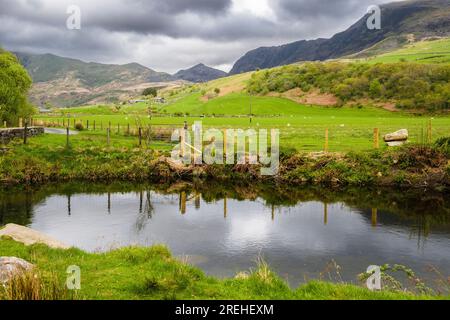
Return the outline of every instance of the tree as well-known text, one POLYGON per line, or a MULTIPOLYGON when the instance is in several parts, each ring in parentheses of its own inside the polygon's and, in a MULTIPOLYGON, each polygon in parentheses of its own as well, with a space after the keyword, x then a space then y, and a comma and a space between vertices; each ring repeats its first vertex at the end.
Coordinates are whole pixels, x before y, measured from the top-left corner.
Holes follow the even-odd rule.
POLYGON ((17 58, 12 54, 1 49, 0 50, 0 116, 1 122, 6 121, 10 124, 17 124, 19 118, 27 118, 34 114, 36 110, 28 101, 27 94, 32 84, 32 80, 27 72, 20 64, 17 58))
POLYGON ((146 96, 151 96, 156 97, 157 95, 157 90, 158 89, 150 87, 152 88, 147 88, 143 91, 143 95, 146 96))

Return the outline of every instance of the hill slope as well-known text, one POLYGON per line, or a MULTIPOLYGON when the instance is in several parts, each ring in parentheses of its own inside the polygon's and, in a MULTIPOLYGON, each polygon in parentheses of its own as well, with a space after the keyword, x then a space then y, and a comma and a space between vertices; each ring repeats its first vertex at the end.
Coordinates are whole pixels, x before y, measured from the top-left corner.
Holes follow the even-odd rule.
POLYGON ((189 81, 198 83, 202 82, 206 82, 217 79, 225 77, 228 75, 226 72, 209 67, 203 64, 199 64, 189 69, 185 70, 181 70, 176 73, 173 77, 177 79, 189 81))
POLYGON ((338 33, 330 39, 304 40, 277 47, 267 47, 259 48, 249 52, 236 62, 230 74, 235 74, 255 70, 259 68, 269 68, 277 66, 290 64, 300 61, 306 61, 325 60, 344 56, 359 52, 372 46, 389 37, 413 35, 417 39, 434 36, 450 36, 450 1, 446 0, 409 0, 411 1, 395 2, 382 6, 382 30, 369 30, 366 25, 368 15, 366 15, 344 32, 338 33))
POLYGON ((30 95, 30 100, 37 105, 49 104, 64 107, 88 103, 107 102, 113 102, 141 92, 145 88, 151 86, 159 87, 171 85, 175 79, 167 73, 160 73, 136 63, 121 65, 115 65, 95 63, 89 63, 74 59, 66 58, 50 54, 38 55, 22 53, 15 53, 21 63, 28 71, 34 82, 30 95))

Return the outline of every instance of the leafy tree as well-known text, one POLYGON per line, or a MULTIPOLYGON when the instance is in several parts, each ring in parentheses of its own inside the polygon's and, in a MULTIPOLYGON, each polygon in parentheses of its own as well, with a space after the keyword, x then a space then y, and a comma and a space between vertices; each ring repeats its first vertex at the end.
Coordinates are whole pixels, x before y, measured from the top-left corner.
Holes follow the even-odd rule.
POLYGON ((157 89, 155 88, 147 88, 143 91, 143 95, 146 96, 151 96, 156 97, 157 95, 157 89))
POLYGON ((28 102, 27 94, 32 84, 32 80, 27 72, 20 64, 17 58, 10 53, 0 49, 0 116, 1 122, 6 121, 10 124, 14 125, 18 123, 18 118, 27 118, 36 112, 35 108, 28 102))

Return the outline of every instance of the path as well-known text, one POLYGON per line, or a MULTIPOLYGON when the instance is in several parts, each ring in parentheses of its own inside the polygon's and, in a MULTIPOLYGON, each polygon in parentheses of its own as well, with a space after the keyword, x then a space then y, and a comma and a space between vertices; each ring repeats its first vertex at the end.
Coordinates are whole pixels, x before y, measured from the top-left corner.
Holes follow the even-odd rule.
MULTIPOLYGON (((47 134, 51 134, 66 135, 67 133, 66 129, 49 128, 45 128, 45 133, 47 134)), ((78 133, 77 131, 73 131, 69 130, 69 135, 77 135, 78 133)))

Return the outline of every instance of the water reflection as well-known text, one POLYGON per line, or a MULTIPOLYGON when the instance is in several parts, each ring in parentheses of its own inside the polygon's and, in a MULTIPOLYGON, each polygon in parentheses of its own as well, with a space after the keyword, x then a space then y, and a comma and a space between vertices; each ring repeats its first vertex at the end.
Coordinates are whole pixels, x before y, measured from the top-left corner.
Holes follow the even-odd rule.
POLYGON ((210 274, 228 277, 254 266, 255 259, 261 254, 276 271, 295 285, 305 279, 315 278, 326 268, 328 261, 335 260, 342 268, 342 276, 345 281, 354 281, 356 275, 372 264, 397 263, 410 266, 426 277, 426 267, 433 264, 446 276, 450 272, 450 205, 446 196, 423 194, 419 195, 389 192, 350 190, 340 192, 318 189, 305 189, 285 190, 255 186, 251 188, 227 187, 181 185, 164 188, 149 186, 83 186, 73 185, 22 192, 9 191, 0 193, 0 224, 12 222, 32 227, 67 243, 90 251, 107 250, 111 248, 136 244, 149 245, 160 243, 167 244, 176 255, 189 255, 191 260, 210 274))

